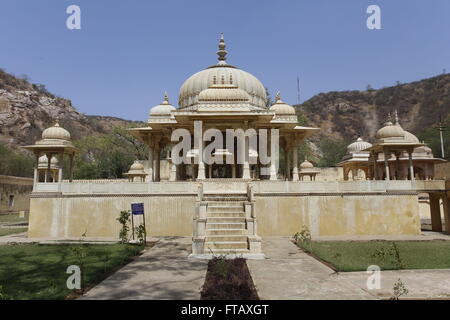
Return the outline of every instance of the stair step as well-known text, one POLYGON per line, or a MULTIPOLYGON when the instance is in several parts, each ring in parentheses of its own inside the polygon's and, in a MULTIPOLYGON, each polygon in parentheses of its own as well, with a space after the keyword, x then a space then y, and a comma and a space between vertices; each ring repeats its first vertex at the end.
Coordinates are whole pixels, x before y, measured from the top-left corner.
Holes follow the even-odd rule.
POLYGON ((210 216, 211 218, 222 217, 245 217, 245 212, 208 212, 207 215, 208 219, 210 216))
POLYGON ((207 243, 215 243, 220 242, 218 243, 233 242, 243 242, 247 243, 247 236, 245 235, 207 235, 205 241, 207 243))
POLYGON ((236 229, 241 229, 246 230, 245 227, 245 223, 239 222, 236 223, 232 222, 221 222, 211 223, 207 221, 206 225, 206 229, 209 230, 217 230, 236 229))
POLYGON ((242 206, 236 207, 238 206, 208 206, 207 208, 207 212, 245 212, 244 207, 242 206))
POLYGON ((246 241, 217 241, 213 242, 205 242, 205 247, 207 250, 212 249, 212 250, 217 249, 248 249, 248 242, 246 241))
POLYGON ((228 228, 218 229, 209 229, 207 228, 206 232, 207 236, 212 235, 245 235, 247 234, 247 230, 243 228, 235 229, 228 228))
POLYGON ((214 254, 220 255, 231 254, 237 254, 237 255, 241 254, 250 253, 249 249, 211 249, 211 252, 210 250, 204 252, 207 253, 211 253, 212 250, 213 255, 214 254))
POLYGON ((207 223, 245 223, 245 217, 208 217, 207 219, 207 223))

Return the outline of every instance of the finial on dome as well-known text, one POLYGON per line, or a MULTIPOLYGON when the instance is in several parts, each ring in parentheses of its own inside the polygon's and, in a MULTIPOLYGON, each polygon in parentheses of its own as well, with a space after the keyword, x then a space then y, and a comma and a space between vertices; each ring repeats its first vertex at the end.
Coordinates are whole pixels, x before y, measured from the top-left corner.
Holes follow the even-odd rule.
POLYGON ((226 46, 224 39, 224 36, 222 32, 221 35, 219 43, 219 49, 217 52, 219 62, 220 61, 224 61, 226 60, 226 56, 228 52, 225 50, 226 46))
POLYGON ((395 121, 394 119, 396 125, 400 124, 399 123, 399 119, 397 110, 395 110, 394 113, 394 117, 395 121))
POLYGON ((164 93, 164 103, 168 103, 167 104, 169 103, 169 98, 166 90, 164 93))
POLYGON ((277 102, 281 100, 281 98, 280 91, 277 91, 275 98, 275 102, 277 102))
POLYGON ((392 120, 391 113, 388 113, 387 118, 387 122, 386 120, 385 126, 392 125, 393 125, 392 120))

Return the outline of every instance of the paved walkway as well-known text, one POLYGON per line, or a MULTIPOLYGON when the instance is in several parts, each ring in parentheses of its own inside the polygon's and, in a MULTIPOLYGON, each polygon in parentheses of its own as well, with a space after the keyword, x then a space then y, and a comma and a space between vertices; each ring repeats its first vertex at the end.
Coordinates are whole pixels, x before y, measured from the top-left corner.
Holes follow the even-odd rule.
POLYGON ((277 300, 282 299, 290 300, 309 299, 313 300, 320 299, 387 299, 392 296, 394 284, 400 277, 410 293, 404 298, 415 299, 438 299, 442 298, 450 299, 450 269, 442 270, 417 270, 381 271, 381 290, 368 290, 366 284, 367 280, 370 275, 365 272, 336 273, 331 269, 302 251, 290 241, 290 238, 271 237, 263 239, 263 250, 268 260, 247 260, 248 266, 259 295, 261 299, 277 300))
POLYGON ((191 260, 187 258, 191 251, 191 238, 171 237, 169 238, 163 238, 136 260, 123 268, 86 293, 83 299, 159 299, 163 300, 168 299, 180 300, 189 299, 196 300, 200 298, 200 291, 205 279, 208 260, 191 260))
POLYGON ((333 274, 334 271, 315 259, 306 254, 291 242, 289 238, 281 237, 271 237, 269 238, 263 238, 263 251, 267 258, 266 260, 248 260, 247 263, 255 285, 257 289, 260 299, 276 300, 331 299, 374 299, 374 297, 349 281, 340 281, 337 276, 333 274))

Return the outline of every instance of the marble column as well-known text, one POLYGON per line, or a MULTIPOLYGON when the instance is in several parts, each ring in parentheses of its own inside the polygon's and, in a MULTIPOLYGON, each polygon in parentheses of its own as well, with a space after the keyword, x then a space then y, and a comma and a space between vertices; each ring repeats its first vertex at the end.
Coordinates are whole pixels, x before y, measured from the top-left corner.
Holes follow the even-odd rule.
POLYGON ((148 182, 153 182, 154 180, 154 155, 153 157, 154 152, 151 136, 149 136, 148 139, 148 144, 149 148, 148 159, 149 166, 147 180, 148 178, 148 182))
POLYGON ((160 180, 160 148, 159 144, 157 145, 155 145, 154 152, 154 180, 155 182, 159 182, 160 180))
POLYGON ((289 180, 291 179, 291 175, 290 168, 291 167, 290 160, 290 150, 291 149, 287 148, 285 150, 285 168, 286 180, 290 181, 289 180))
POLYGON ((430 207, 431 217, 432 231, 441 232, 442 232, 442 225, 440 209, 440 199, 439 195, 431 193, 429 195, 430 207))
POLYGON ((389 165, 388 161, 389 157, 390 154, 388 152, 384 151, 384 158, 385 174, 385 180, 390 180, 390 172, 389 165))
POLYGON ((373 179, 374 181, 377 180, 378 176, 377 165, 377 153, 375 152, 372 153, 373 167, 373 179))
POLYGON ((408 151, 409 163, 409 168, 410 180, 413 181, 415 180, 414 175, 414 169, 413 165, 412 156, 413 151, 411 150, 412 151, 408 151))
POLYGON ((242 178, 245 179, 251 179, 250 175, 249 156, 249 138, 250 137, 246 136, 244 138, 244 158, 243 171, 242 178))
POLYGON ((298 152, 297 145, 297 141, 295 138, 294 143, 294 144, 292 148, 293 166, 292 182, 293 181, 299 181, 298 162, 298 152))

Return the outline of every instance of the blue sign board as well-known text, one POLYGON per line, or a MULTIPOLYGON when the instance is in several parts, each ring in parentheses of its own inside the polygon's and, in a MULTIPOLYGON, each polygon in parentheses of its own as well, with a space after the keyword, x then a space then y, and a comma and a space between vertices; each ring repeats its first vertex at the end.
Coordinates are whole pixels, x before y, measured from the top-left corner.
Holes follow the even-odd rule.
POLYGON ((143 215, 144 213, 144 204, 142 203, 133 203, 132 205, 131 203, 131 208, 133 216, 134 215, 143 215))

